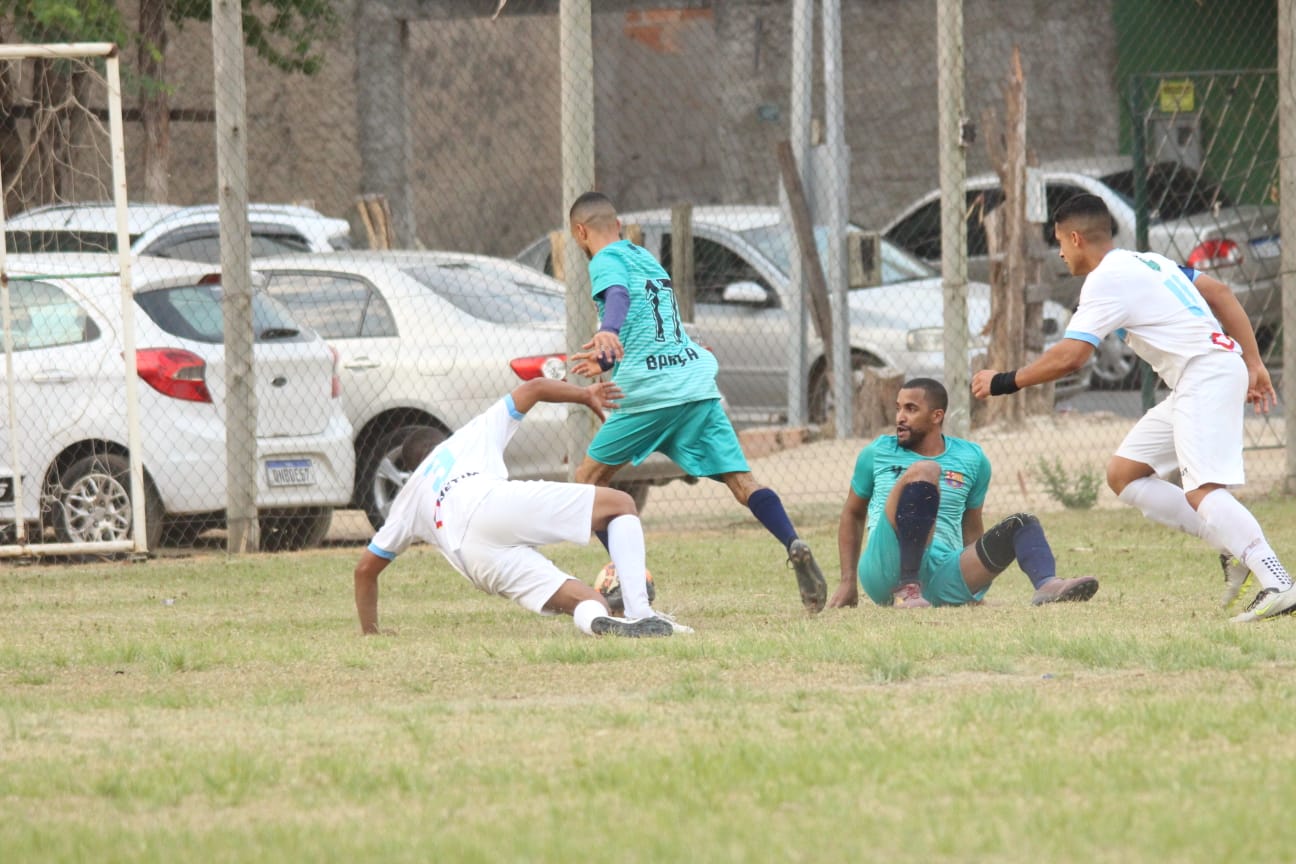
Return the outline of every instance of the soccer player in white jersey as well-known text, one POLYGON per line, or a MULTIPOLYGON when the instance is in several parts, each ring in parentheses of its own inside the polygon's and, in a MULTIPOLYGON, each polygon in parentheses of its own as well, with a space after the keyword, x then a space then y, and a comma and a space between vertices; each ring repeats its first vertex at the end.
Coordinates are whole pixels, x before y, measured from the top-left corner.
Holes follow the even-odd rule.
POLYGON ((414 432, 402 447, 401 466, 416 466, 394 501, 386 521, 366 549, 354 571, 355 602, 363 634, 378 633, 378 575, 416 539, 435 545, 450 564, 480 590, 508 598, 536 614, 571 614, 578 629, 587 634, 632 637, 666 636, 692 630, 654 612, 650 605, 645 574, 645 547, 641 524, 632 497, 621 490, 574 483, 508 480, 504 449, 529 410, 539 402, 586 404, 602 420, 605 410, 615 408, 622 392, 610 381, 584 387, 540 377, 524 383, 437 446, 431 436, 414 432), (608 532, 610 553, 620 579, 626 618, 612 617, 606 599, 591 586, 566 574, 536 550, 538 546, 563 541, 587 544, 594 529, 608 532))
POLYGON ((1227 555, 1221 558, 1232 593, 1240 591, 1249 569, 1261 588, 1247 608, 1232 620, 1246 623, 1296 611, 1296 587, 1253 516, 1227 488, 1244 484, 1243 415, 1247 401, 1263 414, 1278 398, 1263 363, 1246 313, 1224 283, 1153 253, 1138 253, 1114 247, 1111 214, 1100 197, 1082 193, 1061 204, 1053 218, 1061 255, 1072 274, 1085 277, 1078 306, 1063 339, 1030 364, 1011 371, 984 370, 973 376, 972 389, 977 398, 1014 393, 1017 389, 1057 379, 1082 367, 1101 340, 1112 331, 1123 331, 1127 342, 1172 389, 1167 398, 1147 412, 1128 434, 1107 466, 1107 484, 1122 500, 1142 511, 1148 518, 1199 537, 1227 555), (1160 477, 1179 469, 1183 489, 1160 477))

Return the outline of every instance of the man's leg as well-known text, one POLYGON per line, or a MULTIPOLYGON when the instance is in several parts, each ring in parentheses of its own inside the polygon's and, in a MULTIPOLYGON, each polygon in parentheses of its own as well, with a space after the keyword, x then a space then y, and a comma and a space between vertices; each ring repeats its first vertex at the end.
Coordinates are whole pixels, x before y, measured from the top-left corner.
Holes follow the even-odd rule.
POLYGON ((595 492, 591 526, 595 533, 608 538, 606 544, 617 572, 625 616, 631 619, 645 618, 653 614, 645 575, 646 553, 641 524, 633 499, 623 491, 600 487, 595 492))
MULTIPOLYGON (((575 482, 589 484, 601 487, 610 487, 611 480, 623 465, 611 465, 600 462, 587 455, 577 469, 575 475, 575 482)), ((610 553, 609 537, 605 528, 594 528, 595 535, 610 553)))
POLYGON ((803 605, 811 614, 821 612, 827 600, 827 584, 808 544, 800 539, 779 497, 775 491, 758 483, 749 471, 720 474, 718 478, 724 482, 739 503, 747 506, 757 520, 784 545, 795 572, 803 605))
POLYGON ((670 623, 662 619, 651 617, 635 621, 613 617, 601 595, 586 583, 573 578, 567 578, 543 606, 545 611, 571 615, 575 626, 583 633, 590 635, 610 635, 631 638, 641 638, 671 636, 674 630, 670 623))
POLYGON ((1031 514, 1018 513, 1001 520, 961 553, 960 570, 969 590, 974 594, 986 590, 993 580, 1016 560, 1035 588, 1032 604, 1037 605, 1062 601, 1084 601, 1090 599, 1098 589, 1098 581, 1092 577, 1057 578, 1055 559, 1042 527, 1037 518, 1031 514))
MULTIPOLYGON (((894 528, 900 547, 900 582, 896 592, 913 595, 919 583, 919 571, 924 556, 933 536, 940 503, 939 481, 941 469, 937 461, 921 460, 910 465, 897 481, 887 498, 885 513, 887 520, 894 528)), ((905 605, 914 605, 912 595, 905 605)))
POLYGON ((1269 544, 1258 521, 1227 489, 1213 484, 1208 484, 1188 493, 1189 500, 1212 532, 1223 540, 1229 552, 1250 570, 1262 588, 1246 610, 1233 619, 1242 623, 1296 612, 1296 587, 1277 554, 1269 544))

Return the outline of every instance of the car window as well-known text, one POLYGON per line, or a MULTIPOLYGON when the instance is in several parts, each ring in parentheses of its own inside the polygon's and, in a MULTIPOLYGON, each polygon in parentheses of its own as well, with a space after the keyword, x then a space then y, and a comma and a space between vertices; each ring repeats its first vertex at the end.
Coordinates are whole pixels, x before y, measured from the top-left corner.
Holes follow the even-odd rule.
MULTIPOLYGON (((722 303, 724 290, 728 285, 738 282, 756 282, 768 291, 770 287, 751 264, 727 246, 707 238, 695 236, 693 240, 695 303, 722 303)), ((668 233, 663 233, 661 264, 670 273, 672 265, 672 236, 668 233)))
POLYGON ((989 255, 988 240, 984 220, 1002 204, 1004 196, 1001 189, 997 187, 983 190, 968 190, 966 215, 968 224, 967 253, 969 257, 983 257, 989 255))
POLYGON ((389 306, 381 295, 367 280, 341 274, 280 272, 271 274, 267 288, 270 294, 287 307, 296 321, 310 327, 326 339, 369 337, 387 337, 399 335, 389 306))
MULTIPOLYGON (((10 253, 94 252, 117 252, 116 233, 106 232, 54 230, 34 230, 12 229, 5 232, 6 250, 10 253)), ((137 239, 138 235, 129 237, 132 243, 137 239)))
MULTIPOLYGON (((171 335, 194 341, 215 344, 223 343, 222 287, 218 284, 200 284, 137 292, 136 303, 154 323, 171 335)), ((251 302, 255 342, 298 341, 311 338, 308 331, 304 331, 285 307, 263 291, 257 291, 252 294, 251 302)))
POLYGON ((476 318, 499 324, 520 324, 564 321, 566 313, 565 294, 550 284, 529 277, 527 271, 515 266, 498 266, 483 262, 462 261, 404 267, 402 271, 462 311, 476 318))
MULTIPOLYGON (((220 262, 220 242, 218 233, 189 234, 173 239, 163 239, 153 244, 143 252, 159 257, 216 264, 220 262)), ((251 236, 250 257, 257 258, 310 251, 309 243, 301 235, 286 233, 259 233, 254 230, 251 236)))
MULTIPOLYGON (((1183 218, 1200 213, 1211 212, 1216 205, 1229 206, 1231 202, 1219 186, 1208 181, 1194 170, 1180 163, 1162 162, 1148 168, 1147 188, 1149 219, 1153 222, 1183 218)), ((1104 176, 1101 181, 1123 198, 1128 205, 1133 207, 1135 195, 1133 170, 1129 169, 1104 176)))
POLYGON ((21 351, 39 349, 92 341, 100 336, 100 330, 84 309, 61 289, 48 283, 13 281, 10 286, 13 351, 21 351))
POLYGON ((941 224, 939 199, 935 199, 921 206, 899 222, 885 235, 887 239, 921 259, 929 261, 938 260, 941 256, 941 224))

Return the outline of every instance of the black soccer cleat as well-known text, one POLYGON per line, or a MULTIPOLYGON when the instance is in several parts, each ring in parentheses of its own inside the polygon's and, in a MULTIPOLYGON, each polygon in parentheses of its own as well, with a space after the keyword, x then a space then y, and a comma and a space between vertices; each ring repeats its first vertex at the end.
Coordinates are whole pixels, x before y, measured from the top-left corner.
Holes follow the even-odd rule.
POLYGON ((632 621, 625 619, 606 616, 597 616, 591 623, 591 629, 595 635, 608 635, 626 638, 644 638, 673 636, 674 628, 670 622, 662 618, 652 616, 632 621))
POLYGON ((789 560, 795 571, 802 602, 807 611, 813 614, 823 611, 828 595, 826 582, 809 546, 802 539, 795 539, 788 548, 789 560))

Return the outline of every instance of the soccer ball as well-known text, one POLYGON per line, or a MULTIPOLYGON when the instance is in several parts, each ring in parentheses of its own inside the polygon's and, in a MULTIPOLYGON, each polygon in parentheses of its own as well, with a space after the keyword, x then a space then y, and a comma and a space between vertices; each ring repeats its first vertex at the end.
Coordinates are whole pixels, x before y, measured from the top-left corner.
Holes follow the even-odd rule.
MULTIPOLYGON (((610 561, 599 571, 594 581, 594 588, 602 594, 613 612, 624 611, 624 602, 622 597, 621 588, 615 565, 610 561)), ((645 568, 648 597, 650 602, 655 601, 655 588, 652 573, 645 568)))

